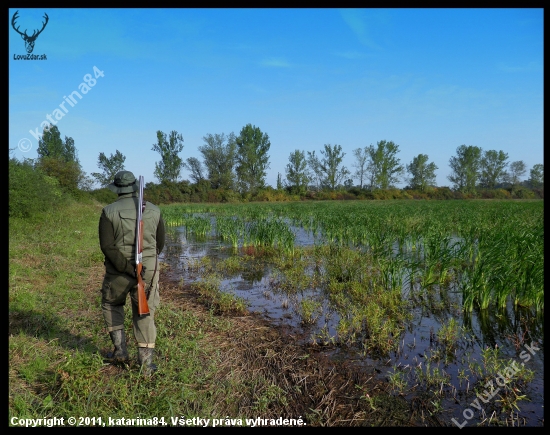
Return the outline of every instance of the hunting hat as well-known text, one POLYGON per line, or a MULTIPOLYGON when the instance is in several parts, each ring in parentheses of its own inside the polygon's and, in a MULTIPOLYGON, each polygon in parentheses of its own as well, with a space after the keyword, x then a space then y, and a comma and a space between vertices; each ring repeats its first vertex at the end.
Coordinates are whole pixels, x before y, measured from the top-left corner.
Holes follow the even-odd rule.
POLYGON ((129 171, 121 171, 116 174, 114 178, 114 182, 108 185, 107 187, 114 192, 118 194, 132 193, 133 192, 138 191, 139 188, 136 182, 136 179, 133 173, 129 171))

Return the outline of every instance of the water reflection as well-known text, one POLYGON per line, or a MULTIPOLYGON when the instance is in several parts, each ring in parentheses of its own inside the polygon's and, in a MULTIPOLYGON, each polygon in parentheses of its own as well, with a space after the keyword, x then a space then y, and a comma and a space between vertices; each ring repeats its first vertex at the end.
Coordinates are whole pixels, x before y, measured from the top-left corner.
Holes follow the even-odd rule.
MULTIPOLYGON (((424 289, 417 283, 407 282, 403 287, 403 295, 417 301, 412 310, 412 318, 401 337, 399 349, 388 358, 381 359, 373 355, 361 354, 360 349, 337 347, 333 352, 335 357, 353 359, 366 367, 376 367, 381 378, 387 378, 395 366, 414 367, 438 350, 433 341, 434 334, 452 319, 457 320, 460 326, 470 331, 473 340, 459 343, 460 351, 471 361, 481 361, 480 351, 488 347, 500 347, 503 357, 516 359, 526 344, 537 342, 542 350, 544 339, 544 322, 543 313, 534 314, 528 310, 511 306, 498 310, 477 310, 463 313, 461 295, 456 285, 446 288, 435 285, 424 289)), ((247 300, 251 311, 259 312, 275 323, 290 328, 295 336, 305 343, 316 337, 326 338, 337 336, 338 314, 316 289, 307 289, 290 296, 276 290, 272 283, 274 271, 270 265, 260 261, 249 261, 244 272, 227 274, 222 282, 222 290, 247 300), (321 303, 320 315, 309 324, 302 324, 300 314, 300 304, 305 297, 321 303)), ((175 278, 190 281, 196 280, 199 274, 188 267, 195 261, 208 257, 215 269, 217 262, 235 256, 242 256, 247 253, 220 241, 213 234, 200 238, 188 233, 182 228, 170 228, 167 234, 166 248, 161 256, 162 261, 169 263, 175 278)), ((532 404, 522 406, 532 410, 531 423, 536 426, 543 417, 544 391, 544 350, 533 355, 528 368, 537 374, 529 389, 532 404)), ((299 227, 293 227, 296 237, 296 244, 300 246, 313 246, 320 241, 319 237, 299 227)), ((456 381, 461 367, 456 353, 446 357, 441 363, 441 368, 456 381)), ((453 412, 457 419, 462 411, 458 409, 453 412)), ((445 405, 457 407, 450 401, 445 405)))

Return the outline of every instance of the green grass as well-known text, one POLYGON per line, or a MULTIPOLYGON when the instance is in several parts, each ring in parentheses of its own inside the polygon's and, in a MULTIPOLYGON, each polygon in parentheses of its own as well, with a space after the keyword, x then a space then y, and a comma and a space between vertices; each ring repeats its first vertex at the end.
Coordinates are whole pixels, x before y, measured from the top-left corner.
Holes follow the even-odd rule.
MULTIPOLYGON (((156 315, 158 332, 156 361, 161 369, 149 380, 141 376, 136 362, 137 352, 132 340, 130 309, 126 310, 125 328, 130 339, 129 350, 132 361, 128 367, 117 367, 105 364, 100 352, 112 346, 103 322, 100 306, 100 289, 104 271, 102 254, 99 248, 97 229, 101 207, 97 204, 73 204, 60 212, 30 220, 10 219, 9 255, 10 259, 9 284, 9 417, 34 418, 81 416, 128 418, 164 416, 236 417, 249 416, 238 403, 227 399, 240 395, 248 397, 257 410, 263 410, 284 399, 268 379, 252 375, 244 375, 238 370, 224 372, 225 357, 214 337, 223 337, 236 328, 226 319, 207 311, 201 314, 184 310, 170 300, 162 300, 156 315)), ((217 302, 228 309, 242 309, 239 301, 221 296, 217 302)))

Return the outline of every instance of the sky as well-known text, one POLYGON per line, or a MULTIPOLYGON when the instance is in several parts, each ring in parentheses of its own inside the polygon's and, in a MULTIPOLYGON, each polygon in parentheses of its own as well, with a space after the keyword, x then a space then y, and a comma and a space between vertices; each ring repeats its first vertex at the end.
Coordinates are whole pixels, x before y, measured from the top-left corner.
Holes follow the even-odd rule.
MULTIPOLYGON (((155 166, 161 155, 152 149, 159 131, 180 133, 184 139, 181 158, 203 158, 199 150, 206 135, 238 133, 249 123, 269 136, 270 145, 266 183, 275 187, 279 172, 284 181, 290 154, 296 150, 320 153, 326 144, 342 146, 344 166, 354 172, 353 150, 391 140, 400 148, 396 156, 404 167, 421 153, 437 166, 437 186, 451 186, 449 161, 463 144, 508 153, 508 162, 523 160, 528 171, 543 160, 543 8, 476 9, 216 9, 182 8, 178 9, 24 8, 9 10, 9 139, 10 157, 35 159, 44 123, 52 119, 63 137, 73 138, 84 173, 102 172, 97 162, 101 152, 109 157, 119 151, 126 157, 125 169, 156 183, 155 166), (25 42, 15 28, 29 36, 43 27, 46 13, 49 21, 35 40, 32 59, 25 59, 25 42)), ((189 179, 189 171, 182 169, 180 180, 189 179)), ((398 186, 406 186, 406 177, 398 186)))

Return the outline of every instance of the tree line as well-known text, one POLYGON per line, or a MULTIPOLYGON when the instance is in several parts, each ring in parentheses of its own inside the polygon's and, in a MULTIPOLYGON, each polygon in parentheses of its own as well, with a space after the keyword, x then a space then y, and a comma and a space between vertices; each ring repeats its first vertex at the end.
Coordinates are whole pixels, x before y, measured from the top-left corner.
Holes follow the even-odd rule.
MULTIPOLYGON (((277 189, 285 188, 292 193, 303 194, 309 189, 336 189, 357 187, 369 190, 395 188, 396 184, 404 181, 408 183, 406 188, 424 191, 436 186, 436 172, 438 168, 426 154, 418 154, 409 164, 403 165, 397 157, 399 146, 392 141, 381 140, 375 144, 353 150, 353 172, 343 165, 344 152, 341 145, 325 144, 321 152, 296 150, 290 153, 285 170, 286 178, 278 174, 277 189)), ((198 148, 203 158, 190 157, 183 161, 179 155, 183 148, 183 137, 176 130, 167 135, 161 131, 157 131, 157 140, 152 149, 160 153, 161 161, 155 164, 155 175, 161 183, 179 181, 181 169, 187 169, 192 182, 196 184, 207 181, 212 189, 228 189, 254 193, 266 186, 265 178, 269 163, 270 138, 257 127, 247 124, 237 137, 234 133, 208 134, 203 137, 204 144, 198 148)), ((493 189, 499 186, 520 186, 527 167, 523 161, 508 162, 508 154, 501 151, 491 150, 483 151, 480 147, 462 145, 457 148, 457 154, 448 161, 452 172, 448 177, 454 189, 466 193, 474 192, 478 188, 493 189)), ((543 164, 536 164, 530 171, 530 178, 526 181, 532 188, 541 188, 543 184, 543 164)), ((115 164, 120 161, 116 154, 110 158, 113 165, 109 166, 104 155, 100 154, 99 164, 110 179, 121 167, 115 164)))
MULTIPOLYGON (((180 155, 184 147, 183 135, 175 130, 168 133, 158 130, 151 150, 159 153, 161 159, 155 163, 154 174, 160 184, 148 182, 145 188, 158 193, 167 188, 172 194, 157 197, 160 203, 195 198, 194 200, 227 200, 254 199, 260 192, 273 188, 266 184, 267 171, 270 167, 269 152, 271 145, 268 134, 251 124, 246 124, 237 135, 233 133, 206 134, 199 149, 200 157, 189 157, 184 160, 180 155), (181 180, 184 169, 189 171, 189 180, 181 180)), ((349 169, 342 163, 346 154, 339 144, 325 144, 319 152, 296 149, 290 153, 283 174, 278 173, 276 190, 302 198, 310 192, 329 192, 340 191, 369 192, 392 189, 402 182, 407 183, 405 190, 427 193, 436 189, 436 172, 439 168, 429 158, 428 154, 419 154, 407 164, 402 164, 398 156, 400 146, 392 141, 380 140, 375 144, 352 150, 353 162, 349 169)), ((24 177, 16 175, 32 170, 44 178, 46 188, 50 187, 58 198, 63 191, 74 196, 95 190, 91 187, 97 182, 103 191, 118 171, 125 169, 125 156, 118 150, 108 156, 104 152, 99 153, 97 164, 100 171, 87 176, 82 169, 73 138, 65 136, 63 140, 57 126, 51 125, 43 130, 38 144, 37 159, 25 159, 21 162, 10 157, 10 184, 21 185, 24 177)), ((543 164, 536 164, 530 169, 528 180, 521 179, 528 173, 524 161, 508 162, 508 154, 497 150, 485 150, 477 146, 460 145, 449 161, 451 173, 448 177, 454 191, 475 197, 478 190, 508 189, 512 193, 522 188, 543 190, 543 164)))

